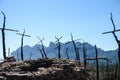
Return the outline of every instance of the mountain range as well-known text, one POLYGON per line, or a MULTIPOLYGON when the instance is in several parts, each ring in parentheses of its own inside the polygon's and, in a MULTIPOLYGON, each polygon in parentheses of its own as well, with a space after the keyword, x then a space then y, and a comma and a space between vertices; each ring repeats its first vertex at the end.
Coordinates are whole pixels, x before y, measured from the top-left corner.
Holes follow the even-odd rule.
MULTIPOLYGON (((28 45, 25 45, 23 48, 24 58, 25 60, 32 59, 36 59, 41 58, 41 54, 39 49, 43 48, 42 47, 42 46, 41 44, 37 44, 32 47, 28 45)), ((68 54, 70 59, 75 59, 75 53, 74 49, 73 44, 71 41, 69 44, 63 43, 61 43, 61 51, 60 49, 61 56, 62 58, 66 58, 66 48, 68 48, 68 54)), ((98 57, 104 57, 109 59, 114 62, 116 61, 117 57, 117 50, 118 49, 114 50, 105 51, 100 48, 97 48, 98 52, 98 57)), ((48 47, 43 46, 45 47, 45 51, 48 57, 51 58, 57 58, 58 56, 57 51, 58 51, 56 47, 56 43, 52 42, 51 41, 48 47)), ((86 44, 85 45, 86 52, 87 54, 87 58, 95 58, 95 47, 92 45, 88 43, 86 44)), ((78 49, 79 47, 79 52, 81 61, 83 61, 83 47, 81 42, 77 42, 75 43, 77 47, 78 49)), ((17 50, 12 52, 11 54, 18 60, 20 59, 20 53, 21 49, 20 46, 17 50)))

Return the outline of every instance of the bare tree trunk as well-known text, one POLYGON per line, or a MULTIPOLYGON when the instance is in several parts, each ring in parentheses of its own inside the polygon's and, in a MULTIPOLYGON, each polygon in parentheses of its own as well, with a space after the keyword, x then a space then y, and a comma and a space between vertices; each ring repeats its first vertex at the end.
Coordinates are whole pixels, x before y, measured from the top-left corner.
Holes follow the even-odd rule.
POLYGON ((113 35, 118 45, 118 59, 120 65, 120 42, 117 37, 114 31, 113 34, 113 35))
POLYGON ((86 68, 87 63, 86 59, 86 55, 85 44, 83 42, 83 51, 84 63, 84 68, 86 68))
POLYGON ((71 38, 73 45, 75 52, 76 56, 76 60, 79 60, 79 56, 77 48, 74 40, 73 41, 73 37, 71 33, 71 38))
POLYGON ((68 50, 68 48, 66 48, 66 53, 67 59, 69 59, 68 50))
POLYGON ((61 57, 60 48, 61 50, 60 46, 61 46, 59 43, 55 45, 57 45, 56 49, 57 47, 58 51, 58 57, 60 60, 61 57))
POLYGON ((3 13, 4 19, 3 24, 3 28, 0 28, 2 32, 2 39, 3 49, 3 53, 4 61, 7 57, 6 56, 6 52, 5 39, 5 30, 18 32, 18 30, 9 29, 5 29, 6 18, 5 14, 1 11, 2 15, 3 13))
POLYGON ((60 38, 61 40, 62 36, 59 38, 58 39, 55 35, 56 40, 57 39, 56 43, 57 41, 56 46, 57 44, 58 53, 58 57, 60 60, 61 56, 61 52, 60 54, 61 47, 60 38))
POLYGON ((99 80, 99 68, 98 57, 98 53, 96 45, 95 46, 96 58, 96 64, 97 76, 97 80, 99 80))
POLYGON ((23 33, 21 40, 21 60, 24 60, 23 51, 23 39, 24 35, 23 33))
POLYGON ((60 46, 61 46, 59 42, 58 49, 58 58, 61 58, 60 50, 60 46))
POLYGON ((74 41, 72 41, 75 52, 76 56, 76 60, 80 60, 78 58, 78 52, 74 41))
POLYGON ((25 35, 25 29, 24 32, 22 34, 18 33, 15 33, 22 36, 21 39, 21 60, 24 60, 23 49, 23 40, 24 36, 29 37, 31 36, 29 35, 25 35))
POLYGON ((98 59, 100 59, 109 60, 105 58, 98 58, 98 53, 96 45, 95 46, 95 51, 96 57, 94 58, 86 58, 86 60, 95 60, 96 62, 96 80, 99 80, 99 64, 98 59))
POLYGON ((112 13, 110 15, 112 16, 110 17, 113 27, 113 31, 104 32, 103 34, 112 33, 118 45, 118 62, 120 66, 120 41, 116 35, 115 32, 116 32, 120 31, 120 29, 117 29, 116 31, 116 27, 114 23, 112 13))
MULTIPOLYGON (((76 60, 80 62, 80 57, 75 43, 76 40, 73 40, 73 37, 71 32, 71 41, 66 43, 67 44, 71 42, 72 42, 74 49, 76 57, 76 60)), ((76 39, 79 40, 81 39, 76 39)))
POLYGON ((95 60, 96 62, 96 80, 99 80, 100 76, 99 78, 99 61, 97 61, 101 59, 102 60, 106 60, 108 62, 112 62, 106 58, 98 58, 98 53, 96 45, 95 46, 95 51, 96 57, 94 58, 87 58, 84 60, 95 60))
POLYGON ((116 35, 115 32, 116 32, 120 31, 120 29, 116 30, 116 29, 113 19, 112 13, 111 12, 111 17, 110 17, 113 27, 113 31, 104 32, 103 34, 112 33, 118 45, 118 56, 119 66, 120 64, 120 41, 116 35))
POLYGON ((19 62, 19 53, 17 51, 17 58, 19 62))
POLYGON ((45 56, 46 59, 47 57, 46 52, 45 51, 43 43, 42 45, 42 49, 43 53, 45 56))
POLYGON ((4 33, 5 28, 6 18, 4 13, 2 11, 2 13, 4 17, 3 28, 1 29, 2 31, 2 37, 3 49, 3 56, 5 60, 6 58, 6 54, 5 41, 5 31, 4 33))
POLYGON ((119 43, 118 47, 119 45, 118 51, 118 55, 119 65, 120 67, 120 41, 119 43))
POLYGON ((96 64, 97 76, 97 80, 99 80, 99 67, 98 58, 98 54, 97 49, 95 44, 95 46, 96 58, 96 64))
POLYGON ((40 39, 37 35, 37 37, 40 41, 42 46, 42 53, 43 53, 45 58, 48 58, 46 54, 45 49, 43 44, 43 40, 46 38, 40 39))
POLYGON ((2 31, 2 37, 3 49, 3 56, 5 60, 6 58, 6 54, 5 41, 5 37, 4 28, 2 31))
POLYGON ((44 56, 42 50, 40 48, 40 52, 41 54, 43 60, 44 58, 44 56))
POLYGON ((80 61, 79 49, 81 49, 76 47, 77 49, 77 59, 80 64, 82 63, 80 62, 81 60, 80 61))

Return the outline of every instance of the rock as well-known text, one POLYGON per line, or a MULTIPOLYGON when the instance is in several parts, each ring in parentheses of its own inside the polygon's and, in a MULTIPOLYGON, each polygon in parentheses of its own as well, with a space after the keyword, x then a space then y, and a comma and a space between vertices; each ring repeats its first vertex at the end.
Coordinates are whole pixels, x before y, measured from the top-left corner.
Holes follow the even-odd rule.
POLYGON ((10 62, 15 62, 16 60, 12 55, 11 57, 7 57, 5 61, 10 62))
POLYGON ((22 71, 35 71, 40 67, 45 67, 46 68, 51 66, 52 64, 52 60, 44 59, 38 59, 40 60, 35 60, 27 61, 23 62, 26 64, 20 67, 22 71))
POLYGON ((6 80, 87 80, 89 76, 88 72, 83 67, 76 63, 77 62, 72 60, 58 59, 40 59, 38 60, 31 60, 27 61, 13 62, 5 62, 0 65, 1 72, 0 73, 1 78, 6 78, 6 80), (5 71, 5 68, 9 68, 7 69, 5 71))

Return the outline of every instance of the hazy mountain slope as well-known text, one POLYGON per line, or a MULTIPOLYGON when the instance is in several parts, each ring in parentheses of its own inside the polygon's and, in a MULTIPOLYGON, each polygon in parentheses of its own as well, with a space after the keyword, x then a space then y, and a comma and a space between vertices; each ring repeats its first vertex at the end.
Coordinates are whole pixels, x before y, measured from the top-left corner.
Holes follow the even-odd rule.
MULTIPOLYGON (((41 49, 41 45, 39 44, 34 45, 33 47, 27 46, 29 45, 24 46, 24 58, 26 59, 30 59, 30 57, 33 59, 41 58, 40 50, 37 49, 41 49)), ((68 52, 70 59, 75 59, 75 55, 74 48, 72 43, 67 44, 63 43, 61 43, 61 52, 62 58, 66 58, 66 48, 68 48, 68 52)), ((116 61, 115 59, 117 58, 117 50, 105 51, 99 48, 98 49, 98 53, 99 57, 105 57, 110 59, 116 61)), ((51 58, 57 58, 57 50, 56 46, 54 42, 50 42, 49 46, 47 47, 45 47, 45 51, 48 57, 51 58)), ((95 56, 95 51, 94 46, 93 46, 90 44, 86 44, 85 47, 87 51, 87 57, 90 58, 94 58, 95 56)), ((80 47, 79 51, 81 60, 83 60, 83 50, 82 45, 80 45, 81 43, 80 42, 76 42, 76 45, 79 49, 80 47)), ((16 49, 18 50, 12 52, 12 55, 16 56, 14 57, 18 59, 19 58, 20 60, 20 48, 16 49), (17 57, 17 52, 19 55, 19 57, 17 57)))

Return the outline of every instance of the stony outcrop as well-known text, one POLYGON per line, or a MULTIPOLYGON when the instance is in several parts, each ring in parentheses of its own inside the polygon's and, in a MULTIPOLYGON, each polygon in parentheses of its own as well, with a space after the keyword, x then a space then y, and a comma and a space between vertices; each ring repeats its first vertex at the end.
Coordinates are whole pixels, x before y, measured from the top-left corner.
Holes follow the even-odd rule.
POLYGON ((0 63, 0 80, 89 80, 89 70, 83 68, 83 65, 78 62, 74 61, 75 60, 61 59, 41 59, 37 60, 24 61, 14 62, 4 62, 0 63))

